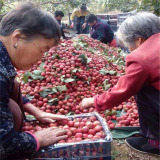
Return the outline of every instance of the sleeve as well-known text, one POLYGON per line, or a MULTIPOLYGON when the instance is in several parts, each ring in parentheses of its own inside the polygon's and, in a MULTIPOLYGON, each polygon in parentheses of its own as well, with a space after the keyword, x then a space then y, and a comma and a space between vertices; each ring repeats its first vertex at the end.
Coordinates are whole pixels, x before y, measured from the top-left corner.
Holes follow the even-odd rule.
POLYGON ((104 26, 102 25, 98 25, 100 26, 97 26, 95 30, 92 32, 91 37, 94 39, 101 40, 105 37, 105 33, 104 26))
POLYGON ((71 21, 74 21, 74 19, 76 15, 76 11, 74 11, 71 15, 71 21))
POLYGON ((8 106, 9 100, 9 85, 7 82, 0 80, 0 132, 1 148, 0 146, 2 153, 1 151, 1 156, 5 158, 5 157, 12 156, 18 156, 23 157, 29 155, 30 155, 33 153, 37 150, 37 146, 39 145, 35 138, 30 133, 22 132, 16 132, 14 129, 13 118, 8 106))
POLYGON ((31 101, 25 97, 23 95, 22 98, 23 104, 31 103, 31 101))
POLYGON ((137 93, 142 87, 147 79, 148 75, 147 71, 145 71, 139 63, 135 62, 133 62, 128 65, 126 69, 126 75, 122 76, 114 87, 108 91, 104 92, 103 94, 95 96, 94 99, 94 105, 97 110, 105 110, 113 107, 118 105, 129 98, 137 93))

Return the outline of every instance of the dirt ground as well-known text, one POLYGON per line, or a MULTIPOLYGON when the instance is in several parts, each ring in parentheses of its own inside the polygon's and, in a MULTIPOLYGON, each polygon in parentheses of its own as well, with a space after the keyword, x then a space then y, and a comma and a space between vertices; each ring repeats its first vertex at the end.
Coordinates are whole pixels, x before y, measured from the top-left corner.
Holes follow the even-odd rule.
POLYGON ((111 152, 112 156, 112 160, 127 160, 128 158, 128 153, 129 151, 127 146, 124 141, 125 140, 113 140, 112 145, 112 154, 111 152))
POLYGON ((137 152, 134 153, 133 158, 128 159, 130 158, 129 157, 130 151, 127 145, 125 144, 124 140, 113 140, 112 145, 112 150, 111 154, 112 156, 112 160, 160 160, 160 157, 149 156, 149 157, 146 155, 145 154, 143 158, 143 154, 140 153, 140 154, 137 152))

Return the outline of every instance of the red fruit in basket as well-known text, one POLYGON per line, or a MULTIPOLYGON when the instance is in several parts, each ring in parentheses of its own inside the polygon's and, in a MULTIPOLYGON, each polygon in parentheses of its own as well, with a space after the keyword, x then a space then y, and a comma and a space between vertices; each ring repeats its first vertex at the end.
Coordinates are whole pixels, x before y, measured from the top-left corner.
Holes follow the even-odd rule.
POLYGON ((82 133, 82 129, 81 128, 77 128, 77 133, 82 133))
POLYGON ((101 138, 104 138, 105 137, 104 133, 100 132, 97 132, 95 136, 97 136, 101 138))
POLYGON ((92 129, 94 126, 92 122, 86 122, 86 126, 90 129, 92 129))
POLYGON ((68 124, 68 126, 73 127, 74 125, 74 121, 69 121, 68 124))
POLYGON ((98 125, 94 128, 95 130, 96 131, 98 132, 102 130, 102 126, 98 125))
POLYGON ((87 138, 88 134, 84 133, 83 134, 82 138, 83 136, 83 138, 87 138))
POLYGON ((75 136, 77 138, 82 138, 82 133, 76 133, 75 136))
POLYGON ((80 123, 79 122, 75 122, 74 125, 74 127, 78 128, 80 125, 80 123))
POLYGON ((100 125, 100 122, 98 121, 94 121, 93 124, 96 128, 97 125, 100 125))
POLYGON ((92 133, 91 135, 90 133, 87 137, 87 138, 92 139, 93 137, 92 133))
POLYGON ((115 125, 117 124, 113 123, 109 125, 110 130, 111 129, 115 128, 115 125))
POLYGON ((88 133, 92 135, 95 135, 96 133, 95 129, 89 129, 88 133))
POLYGON ((75 142, 72 140, 68 140, 65 142, 70 143, 75 142))
POLYGON ((75 142, 79 142, 82 141, 82 138, 75 138, 75 142))
POLYGON ((83 118, 82 121, 83 122, 87 122, 89 120, 87 118, 83 118))
POLYGON ((72 136, 72 132, 70 131, 67 132, 68 137, 71 137, 72 136))
POLYGON ((62 128, 64 129, 68 129, 71 128, 67 125, 66 125, 62 128))
POLYGON ((70 129, 74 135, 75 133, 76 135, 77 129, 73 127, 72 127, 70 129))
POLYGON ((91 116, 90 119, 92 122, 96 121, 97 120, 95 116, 91 116))
POLYGON ((88 133, 89 129, 87 126, 84 126, 82 129, 83 134, 84 133, 88 133))
POLYGON ((61 140, 57 143, 65 143, 65 140, 61 140))
POLYGON ((84 127, 85 126, 85 122, 80 122, 80 127, 84 127))

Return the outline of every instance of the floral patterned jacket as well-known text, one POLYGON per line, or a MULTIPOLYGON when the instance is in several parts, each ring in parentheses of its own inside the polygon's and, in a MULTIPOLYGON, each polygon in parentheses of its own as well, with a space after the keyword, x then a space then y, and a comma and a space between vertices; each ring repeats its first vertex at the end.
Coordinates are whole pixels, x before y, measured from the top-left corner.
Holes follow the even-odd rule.
MULTIPOLYGON (((13 89, 13 85, 16 74, 16 72, 12 64, 11 63, 9 56, 6 49, 0 40, 0 159, 17 159, 17 157, 27 157, 36 151, 37 145, 37 143, 35 139, 31 134, 24 132, 16 132, 14 129, 13 118, 8 106, 10 94, 12 93, 13 89)), ((28 100, 24 98, 23 103, 29 102, 28 101, 28 100)))

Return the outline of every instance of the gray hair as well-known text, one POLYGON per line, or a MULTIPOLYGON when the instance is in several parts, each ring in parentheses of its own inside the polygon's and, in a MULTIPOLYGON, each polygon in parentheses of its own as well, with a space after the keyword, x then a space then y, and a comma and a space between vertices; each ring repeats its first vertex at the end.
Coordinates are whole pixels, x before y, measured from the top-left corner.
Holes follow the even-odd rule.
POLYGON ((125 20, 119 28, 117 34, 117 38, 120 43, 122 43, 127 46, 129 45, 130 46, 134 45, 135 43, 136 38, 142 38, 146 40, 147 39, 153 35, 160 32, 160 19, 155 15, 151 13, 147 12, 140 12, 133 15, 132 15, 125 20))

